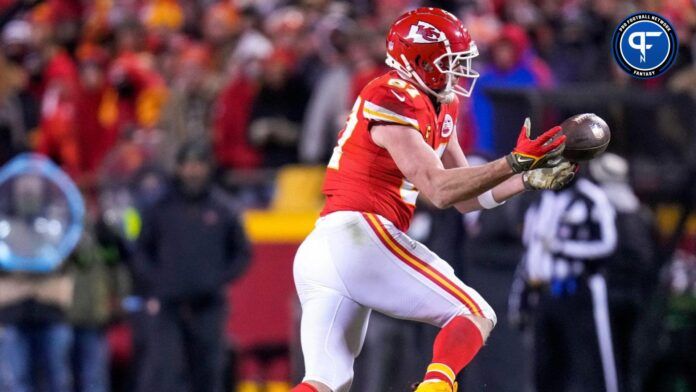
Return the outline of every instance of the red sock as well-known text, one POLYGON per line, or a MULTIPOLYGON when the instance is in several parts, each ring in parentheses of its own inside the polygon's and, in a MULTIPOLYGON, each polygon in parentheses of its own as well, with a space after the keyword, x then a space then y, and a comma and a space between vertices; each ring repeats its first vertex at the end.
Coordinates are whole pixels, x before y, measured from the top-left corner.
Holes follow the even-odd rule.
POLYGON ((318 392, 316 388, 309 384, 304 382, 294 387, 290 392, 318 392))
POLYGON ((438 334, 435 339, 433 350, 433 359, 427 370, 424 380, 442 380, 447 382, 453 384, 457 374, 471 361, 483 345, 483 339, 480 331, 474 322, 465 317, 460 316, 452 319, 438 334))

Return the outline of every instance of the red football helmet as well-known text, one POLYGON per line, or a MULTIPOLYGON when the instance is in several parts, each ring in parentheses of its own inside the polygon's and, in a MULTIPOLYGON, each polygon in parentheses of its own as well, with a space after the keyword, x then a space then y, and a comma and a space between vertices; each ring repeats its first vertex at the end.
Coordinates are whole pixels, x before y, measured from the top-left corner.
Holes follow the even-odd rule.
POLYGON ((469 33, 460 21, 453 14, 438 8, 418 8, 403 15, 392 25, 387 37, 387 65, 397 70, 405 78, 411 79, 426 91, 446 103, 454 99, 454 94, 469 98, 479 74, 471 68, 471 60, 478 55, 478 50, 469 33), (458 84, 460 78, 468 79, 468 88, 458 84))

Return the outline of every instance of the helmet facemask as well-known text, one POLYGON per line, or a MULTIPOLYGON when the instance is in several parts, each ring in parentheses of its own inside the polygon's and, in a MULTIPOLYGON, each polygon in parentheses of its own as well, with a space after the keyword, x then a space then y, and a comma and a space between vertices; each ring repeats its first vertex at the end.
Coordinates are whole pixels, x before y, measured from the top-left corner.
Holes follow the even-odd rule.
POLYGON ((470 97, 476 81, 479 76, 478 72, 472 69, 472 59, 479 54, 476 46, 472 41, 468 50, 460 52, 451 52, 449 42, 445 42, 447 52, 436 58, 433 64, 439 72, 445 76, 445 86, 437 92, 426 84, 407 59, 402 53, 400 62, 387 54, 386 64, 391 67, 396 69, 402 76, 413 80, 422 88, 429 93, 437 98, 439 102, 448 103, 453 101, 455 95, 466 97, 470 97), (466 83, 466 86, 462 86, 459 82, 463 79, 466 83))
POLYGON ((472 69, 472 59, 478 55, 478 51, 476 45, 472 42, 468 51, 460 52, 446 53, 437 58, 434 64, 438 71, 445 75, 447 79, 447 83, 443 91, 450 91, 457 95, 465 97, 470 97, 479 74, 478 72, 472 69), (457 83, 463 80, 467 86, 457 83))

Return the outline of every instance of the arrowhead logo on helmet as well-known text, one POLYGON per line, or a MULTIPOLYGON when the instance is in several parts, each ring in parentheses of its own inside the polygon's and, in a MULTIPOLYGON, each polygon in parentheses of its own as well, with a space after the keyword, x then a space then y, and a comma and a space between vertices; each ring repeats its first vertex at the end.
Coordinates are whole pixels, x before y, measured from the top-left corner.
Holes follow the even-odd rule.
POLYGON ((446 40, 446 36, 443 32, 432 25, 423 21, 419 21, 416 25, 412 25, 406 39, 411 39, 415 43, 429 43, 442 42, 446 40))

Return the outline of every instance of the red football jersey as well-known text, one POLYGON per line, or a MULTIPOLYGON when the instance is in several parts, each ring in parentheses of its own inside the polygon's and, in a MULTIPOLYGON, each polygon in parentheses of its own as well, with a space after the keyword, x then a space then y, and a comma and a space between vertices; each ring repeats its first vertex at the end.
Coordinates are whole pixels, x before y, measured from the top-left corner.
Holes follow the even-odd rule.
POLYGON ((379 214, 392 222, 403 231, 408 229, 415 207, 418 191, 402 174, 387 150, 375 144, 369 133, 372 126, 378 124, 397 124, 411 127, 419 131, 428 145, 441 157, 455 127, 458 113, 458 103, 456 99, 448 104, 441 104, 438 112, 428 96, 413 84, 400 78, 396 71, 391 71, 367 83, 355 102, 344 129, 340 132, 338 142, 328 165, 323 191, 327 201, 321 213, 322 216, 337 211, 355 211, 379 214))

